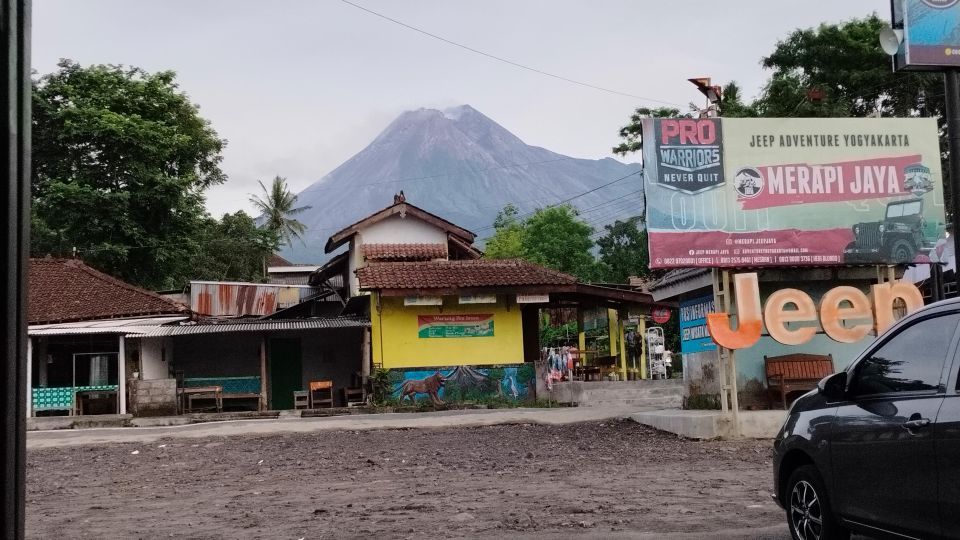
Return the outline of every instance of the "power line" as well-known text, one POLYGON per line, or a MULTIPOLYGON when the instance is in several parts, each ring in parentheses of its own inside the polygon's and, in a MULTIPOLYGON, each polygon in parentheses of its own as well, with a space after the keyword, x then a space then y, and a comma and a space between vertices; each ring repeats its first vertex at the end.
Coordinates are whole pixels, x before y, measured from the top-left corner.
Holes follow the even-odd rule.
MULTIPOLYGON (((619 182, 643 172, 641 169, 586 191, 544 207, 544 209, 562 205, 589 194, 619 182)), ((524 219, 536 213, 536 210, 515 216, 515 219, 520 220, 524 219)), ((479 232, 494 229, 494 225, 490 225, 482 228, 477 229, 473 232, 479 232)))
POLYGON ((655 103, 666 105, 682 107, 682 105, 675 103, 637 95, 584 82, 551 73, 482 51, 474 48, 451 40, 403 22, 355 3, 348 0, 341 0, 341 2, 380 18, 414 31, 468 51, 512 66, 559 80, 608 93, 655 103))

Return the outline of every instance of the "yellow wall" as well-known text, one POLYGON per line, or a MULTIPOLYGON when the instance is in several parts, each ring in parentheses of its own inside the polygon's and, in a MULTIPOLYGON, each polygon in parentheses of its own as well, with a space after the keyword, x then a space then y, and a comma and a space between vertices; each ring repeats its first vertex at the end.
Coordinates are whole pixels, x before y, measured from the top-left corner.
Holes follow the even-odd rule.
POLYGON ((445 366, 523 363, 522 326, 520 308, 504 295, 498 295, 498 304, 482 304, 460 305, 456 296, 445 297, 442 309, 438 306, 404 306, 404 299, 395 297, 380 297, 380 313, 377 312, 377 296, 373 294, 371 308, 373 350, 375 363, 382 363, 385 369, 408 367, 438 367, 445 366), (418 315, 453 315, 457 314, 494 314, 494 335, 490 337, 442 338, 418 338, 418 315))

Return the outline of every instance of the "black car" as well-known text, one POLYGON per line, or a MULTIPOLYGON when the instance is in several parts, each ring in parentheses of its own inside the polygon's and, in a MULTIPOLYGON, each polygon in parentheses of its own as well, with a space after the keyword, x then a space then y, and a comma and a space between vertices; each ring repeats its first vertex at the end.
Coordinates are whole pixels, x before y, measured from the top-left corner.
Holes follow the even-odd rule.
POLYGON ((852 531, 878 537, 909 538, 960 538, 960 400, 958 344, 960 340, 960 298, 933 304, 907 316, 877 338, 847 369, 822 379, 816 389, 795 401, 775 441, 774 480, 776 501, 785 509, 792 537, 805 540, 847 538, 852 531))

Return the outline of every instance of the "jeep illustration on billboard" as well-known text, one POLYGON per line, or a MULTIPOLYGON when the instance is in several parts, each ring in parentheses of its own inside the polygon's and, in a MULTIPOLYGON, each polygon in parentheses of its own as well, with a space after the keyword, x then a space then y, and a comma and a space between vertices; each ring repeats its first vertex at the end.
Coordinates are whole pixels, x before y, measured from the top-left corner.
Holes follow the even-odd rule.
POLYGON ((927 255, 937 242, 945 233, 945 223, 925 219, 923 215, 924 200, 919 197, 887 203, 884 220, 858 223, 852 227, 854 238, 844 250, 844 262, 853 264, 889 261, 902 264, 915 261, 918 255, 927 255))

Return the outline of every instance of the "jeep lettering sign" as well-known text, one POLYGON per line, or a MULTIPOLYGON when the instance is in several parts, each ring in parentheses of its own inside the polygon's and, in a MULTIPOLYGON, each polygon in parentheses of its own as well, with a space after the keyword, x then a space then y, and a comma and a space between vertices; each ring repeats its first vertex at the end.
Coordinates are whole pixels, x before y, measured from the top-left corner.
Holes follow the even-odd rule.
POLYGON ((648 172, 652 174, 655 182, 662 187, 690 194, 699 193, 720 186, 723 182, 723 170, 720 143, 721 124, 715 119, 652 119, 644 122, 644 131, 656 133, 656 141, 654 145, 656 166, 648 168, 648 172), (651 131, 646 131, 649 125, 651 131))
POLYGON ((690 154, 664 154, 663 146, 679 148, 709 139, 710 131, 693 126, 654 124, 658 144, 644 146, 649 251, 653 268, 690 267, 748 267, 931 263, 931 248, 945 236, 944 201, 936 121, 931 118, 889 119, 724 119, 716 119, 718 139, 714 141, 726 181, 697 191, 696 186, 709 184, 703 169, 687 177, 682 190, 672 172, 665 173, 665 162, 696 168, 705 158, 690 154))

